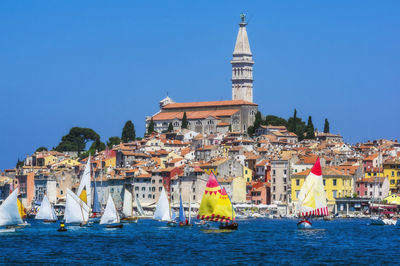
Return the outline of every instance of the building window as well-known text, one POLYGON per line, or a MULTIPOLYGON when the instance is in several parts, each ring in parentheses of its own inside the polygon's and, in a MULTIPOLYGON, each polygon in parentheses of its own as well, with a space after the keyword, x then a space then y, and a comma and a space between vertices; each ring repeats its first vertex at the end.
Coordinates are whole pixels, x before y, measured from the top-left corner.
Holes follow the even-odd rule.
POLYGON ((284 173, 286 176, 287 171, 285 168, 284 173))
POLYGON ((63 195, 63 190, 60 190, 60 194, 63 195))
POLYGON ((332 191, 333 194, 333 198, 336 198, 337 196, 337 191, 335 190, 332 191))
POLYGON ((390 184, 393 184, 391 185, 395 184, 395 180, 390 180, 390 184))
POLYGON ((298 198, 299 192, 301 191, 297 190, 295 191, 296 195, 296 198, 298 198))
POLYGON ((195 187, 193 187, 192 192, 195 192, 195 187))
POLYGON ((283 182, 286 183, 287 179, 286 181, 286 178, 283 178, 283 182))
MULTIPOLYGON (((245 170, 245 174, 249 173, 248 172, 248 170, 245 170)), ((399 173, 400 173, 400 172, 399 171, 399 173)))
POLYGON ((162 187, 159 187, 159 192, 163 191, 162 190, 162 187))
POLYGON ((336 186, 337 184, 337 180, 335 179, 333 179, 333 186, 336 186))
POLYGON ((135 187, 135 191, 138 191, 139 189, 139 187, 135 187))
POLYGON ((142 198, 145 198, 145 194, 144 195, 143 193, 142 198))
POLYGON ((194 194, 193 196, 193 200, 196 200, 196 196, 194 194))
POLYGON ((276 188, 275 190, 275 186, 273 186, 273 192, 275 192, 276 188))
MULTIPOLYGON (((300 180, 298 179, 296 179, 296 186, 299 186, 300 184, 300 180)), ((296 196, 297 198, 297 195, 296 196)))
POLYGON ((395 176, 394 171, 391 172, 392 176, 395 176))
POLYGON ((372 196, 372 192, 370 192, 370 196, 372 196))
POLYGON ((327 180, 323 179, 323 183, 324 187, 326 183, 325 181, 327 180))
POLYGON ((142 191, 145 191, 146 188, 144 187, 142 187, 142 191))
POLYGON ((284 191, 286 191, 286 186, 284 186, 284 191))
POLYGON ((367 191, 366 192, 365 190, 364 195, 367 196, 367 191))
POLYGON ((274 170, 272 170, 272 175, 275 176, 276 175, 276 171, 274 170))
POLYGON ((150 194, 148 194, 148 198, 151 199, 152 197, 152 195, 150 194))

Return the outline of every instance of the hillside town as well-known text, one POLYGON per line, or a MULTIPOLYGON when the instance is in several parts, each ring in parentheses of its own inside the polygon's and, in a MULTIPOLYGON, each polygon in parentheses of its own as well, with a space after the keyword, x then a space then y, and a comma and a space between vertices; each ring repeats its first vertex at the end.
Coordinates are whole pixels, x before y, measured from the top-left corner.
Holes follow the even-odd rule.
MULTIPOLYGON (((163 133, 154 132, 142 139, 116 145, 109 149, 93 154, 91 161, 92 171, 92 189, 95 181, 102 206, 110 194, 113 198, 118 209, 122 208, 124 188, 134 192, 145 210, 153 211, 164 186, 173 208, 179 207, 179 195, 186 205, 191 200, 193 207, 198 208, 210 173, 214 174, 221 186, 225 188, 232 202, 237 209, 263 211, 276 211, 282 215, 292 215, 295 211, 298 193, 306 177, 318 156, 321 161, 323 180, 329 209, 331 213, 354 214, 366 214, 373 203, 389 203, 393 200, 397 200, 400 184, 400 143, 396 140, 378 140, 352 145, 345 143, 340 135, 316 132, 316 139, 298 141, 297 136, 282 126, 260 126, 255 136, 249 138, 247 134, 234 132, 203 134, 186 129, 163 133)), ((26 156, 23 166, 13 169, 7 169, 2 172, 0 178, 0 200, 4 200, 15 187, 20 188, 20 199, 28 210, 37 208, 46 193, 51 203, 62 208, 66 199, 66 188, 76 190, 88 158, 79 160, 77 152, 40 151, 26 156)))

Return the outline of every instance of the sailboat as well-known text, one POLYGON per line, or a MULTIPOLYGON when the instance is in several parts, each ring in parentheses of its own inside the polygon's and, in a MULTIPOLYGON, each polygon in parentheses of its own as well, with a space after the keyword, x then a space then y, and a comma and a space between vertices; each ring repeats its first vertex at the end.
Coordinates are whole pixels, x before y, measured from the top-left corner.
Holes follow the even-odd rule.
POLYGON ((35 219, 39 220, 43 220, 44 222, 53 223, 57 221, 57 216, 53 208, 46 195, 44 195, 43 199, 40 206, 39 210, 35 217, 35 219))
POLYGON ((182 201, 181 193, 180 195, 180 200, 179 217, 179 226, 183 226, 188 225, 188 222, 185 216, 185 213, 182 201))
POLYGON ((151 216, 146 216, 144 211, 139 200, 140 199, 136 197, 136 193, 134 193, 134 198, 136 205, 138 215, 139 213, 139 218, 151 218, 151 216))
POLYGON ((153 219, 155 219, 161 221, 167 221, 169 225, 172 225, 177 223, 172 219, 171 218, 171 211, 169 203, 164 187, 162 187, 162 190, 159 199, 157 203, 156 209, 154 213, 153 219))
POLYGON ((208 181, 201 202, 197 218, 204 221, 212 221, 221 223, 219 227, 221 229, 230 229, 235 230, 238 228, 238 224, 234 222, 235 218, 235 212, 232 205, 230 200, 224 188, 222 189, 218 182, 213 173, 210 173, 208 181))
MULTIPOLYGON (((0 227, 4 227, 17 226, 23 223, 19 210, 17 195, 18 197, 18 188, 17 188, 7 197, 0 207, 0 227)), ((7 229, 3 230, 1 231, 6 231, 7 229)), ((14 231, 16 230, 14 229, 10 229, 14 231)))
POLYGON ((91 158, 89 154, 89 157, 83 173, 77 193, 78 197, 89 207, 90 210, 92 200, 91 189, 91 158))
POLYGON ((124 221, 128 222, 130 221, 137 222, 139 217, 133 216, 133 209, 132 194, 129 190, 125 188, 124 191, 124 197, 123 208, 122 212, 124 216, 121 220, 124 221))
POLYGON ((94 177, 94 186, 93 205, 91 218, 95 218, 100 217, 101 212, 101 208, 98 196, 96 183, 96 179, 94 177))
POLYGON ((67 187, 66 205, 64 215, 64 219, 66 223, 73 224, 78 224, 83 225, 87 224, 89 216, 90 207, 83 201, 74 193, 69 189, 67 187))
POLYGON ((115 206, 114 202, 112 198, 111 194, 109 194, 108 200, 103 214, 100 220, 100 224, 106 224, 106 227, 109 228, 122 228, 123 226, 124 225, 120 223, 120 218, 115 206))
POLYGON ((325 216, 329 215, 329 213, 326 201, 326 196, 323 183, 322 174, 320 163, 320 159, 318 157, 315 163, 309 174, 306 178, 304 182, 298 195, 298 212, 301 219, 297 224, 298 228, 311 228, 312 224, 308 219, 314 216, 325 216))

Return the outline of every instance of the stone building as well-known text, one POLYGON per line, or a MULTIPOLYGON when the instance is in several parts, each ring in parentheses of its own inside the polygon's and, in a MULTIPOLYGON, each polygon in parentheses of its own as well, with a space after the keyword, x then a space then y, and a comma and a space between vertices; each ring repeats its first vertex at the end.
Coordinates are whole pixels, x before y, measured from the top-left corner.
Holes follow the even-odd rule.
POLYGON ((152 116, 146 118, 146 130, 152 118, 155 131, 160 132, 166 131, 171 123, 174 129, 181 129, 182 121, 185 112, 188 120, 188 129, 197 132, 209 134, 216 133, 224 133, 229 130, 237 132, 247 132, 248 127, 253 125, 258 108, 257 104, 253 103, 253 61, 247 34, 246 27, 245 16, 241 15, 242 20, 239 26, 239 30, 231 64, 232 64, 232 100, 199 102, 176 103, 169 96, 160 101, 160 111, 152 116))

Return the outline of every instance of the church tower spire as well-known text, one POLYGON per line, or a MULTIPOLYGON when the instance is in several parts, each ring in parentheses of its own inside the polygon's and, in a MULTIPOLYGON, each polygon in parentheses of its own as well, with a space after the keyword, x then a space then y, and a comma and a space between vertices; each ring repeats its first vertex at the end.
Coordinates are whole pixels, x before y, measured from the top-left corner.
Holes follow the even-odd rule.
POLYGON ((253 67, 254 61, 253 61, 247 34, 246 27, 246 18, 245 14, 241 14, 241 21, 234 51, 233 54, 233 58, 231 62, 232 66, 232 100, 244 100, 249 102, 253 102, 253 67))

